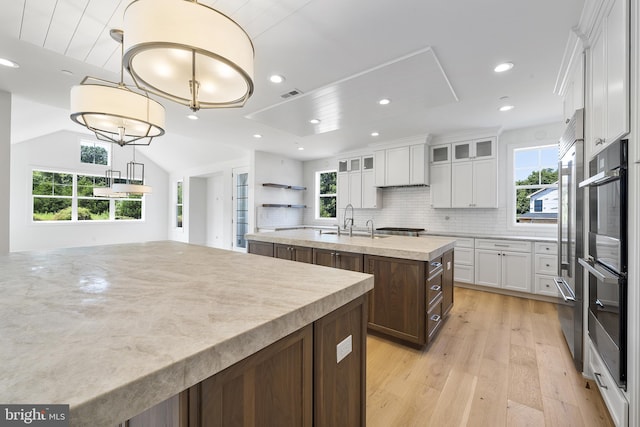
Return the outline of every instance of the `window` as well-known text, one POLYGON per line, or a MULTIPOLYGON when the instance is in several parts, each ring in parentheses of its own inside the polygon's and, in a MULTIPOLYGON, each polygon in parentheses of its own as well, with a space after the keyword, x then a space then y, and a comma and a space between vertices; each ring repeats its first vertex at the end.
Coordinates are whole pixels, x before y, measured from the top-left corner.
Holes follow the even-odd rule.
POLYGON ((178 181, 176 185, 176 212, 175 210, 176 216, 175 223, 177 228, 183 228, 183 181, 178 181))
POLYGON ((110 156, 110 144, 102 143, 96 141, 82 140, 81 142, 80 159, 81 163, 87 163, 91 164, 104 165, 108 166, 110 164, 109 160, 110 156))
POLYGON ((337 191, 337 173, 334 169, 330 171, 322 171, 316 173, 317 204, 316 219, 336 219, 337 191))
POLYGON ((556 224, 558 211, 558 144, 522 148, 514 148, 513 153, 513 162, 515 201, 515 222, 519 224, 556 224))
POLYGON ((142 196, 131 196, 117 200, 93 195, 93 189, 106 186, 106 178, 102 176, 36 170, 32 170, 33 221, 76 221, 80 222, 122 220, 142 220, 143 200, 142 196))
POLYGON ((73 185, 73 174, 41 171, 34 170, 32 176, 33 214, 33 221, 70 221, 72 217, 73 185))

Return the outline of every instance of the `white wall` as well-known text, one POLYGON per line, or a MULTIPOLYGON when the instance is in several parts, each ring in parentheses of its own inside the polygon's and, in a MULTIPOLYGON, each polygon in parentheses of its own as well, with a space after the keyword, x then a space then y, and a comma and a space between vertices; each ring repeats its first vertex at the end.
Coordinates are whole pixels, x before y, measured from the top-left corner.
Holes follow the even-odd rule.
MULTIPOLYGON (((11 217, 11 251, 20 251, 82 246, 150 241, 167 239, 166 225, 168 220, 166 209, 168 188, 168 174, 144 156, 144 147, 136 147, 136 160, 145 164, 145 182, 153 187, 153 194, 145 196, 144 211, 144 222, 108 222, 40 223, 32 221, 31 179, 32 169, 44 168, 64 172, 83 172, 92 174, 103 175, 105 171, 105 166, 80 163, 80 139, 87 139, 87 135, 68 131, 62 131, 12 145, 11 154, 11 193, 10 197, 11 217)), ((126 163, 132 159, 132 148, 113 146, 114 154, 114 168, 126 174, 126 163)))
MULTIPOLYGON (((564 128, 562 123, 551 124, 502 132, 498 140, 498 208, 490 209, 435 209, 430 207, 430 187, 406 187, 382 189, 382 209, 356 209, 354 213, 355 227, 364 227, 367 219, 373 219, 376 227, 392 226, 424 228, 430 231, 445 233, 451 232, 505 236, 515 235, 539 237, 555 237, 556 233, 555 227, 543 228, 512 226, 508 208, 510 202, 509 189, 507 146, 511 144, 542 143, 558 140, 564 128)), ((305 203, 309 206, 305 211, 304 224, 327 224, 327 221, 314 220, 314 189, 315 171, 337 168, 337 157, 326 159, 304 162, 304 182, 308 188, 305 203)), ((431 144, 437 144, 448 138, 434 138, 431 144)), ((338 221, 342 222, 344 213, 342 209, 338 214, 338 221)), ((328 223, 336 224, 335 220, 328 223)))
POLYGON ((11 130, 11 94, 0 90, 0 197, 4 200, 9 200, 9 203, 4 203, 0 204, 0 254, 8 253, 10 249, 10 172, 11 146, 10 142, 11 130))
POLYGON ((305 204, 306 195, 314 189, 306 183, 307 190, 295 190, 279 188, 265 187, 261 184, 268 183, 283 184, 297 186, 305 186, 303 162, 279 155, 265 152, 255 151, 253 161, 253 178, 249 176, 254 184, 254 205, 256 209, 256 228, 279 226, 302 225, 304 217, 304 208, 263 207, 262 204, 283 204, 300 205, 305 204))
POLYGON ((219 173, 207 179, 207 194, 206 198, 207 222, 207 234, 206 245, 218 248, 224 248, 224 243, 225 229, 228 229, 223 222, 225 215, 224 196, 225 198, 224 183, 224 177, 222 173, 219 173))
POLYGON ((189 216, 188 220, 189 224, 189 243, 204 245, 207 243, 207 178, 190 177, 189 182, 189 197, 190 203, 189 216))

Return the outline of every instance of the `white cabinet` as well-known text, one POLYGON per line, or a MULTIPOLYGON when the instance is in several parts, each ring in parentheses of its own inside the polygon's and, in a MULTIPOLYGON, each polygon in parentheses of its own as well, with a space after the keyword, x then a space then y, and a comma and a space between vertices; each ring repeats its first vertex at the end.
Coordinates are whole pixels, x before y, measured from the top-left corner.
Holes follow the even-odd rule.
POLYGON ((593 41, 590 51, 591 83, 591 106, 589 118, 589 126, 590 132, 587 140, 588 156, 592 156, 599 152, 608 144, 626 135, 629 131, 630 110, 629 105, 630 92, 629 81, 629 45, 630 41, 629 20, 629 0, 610 0, 605 2, 604 13, 599 31, 593 41))
POLYGON ((430 187, 431 207, 436 208, 450 208, 452 201, 452 188, 451 163, 446 163, 442 164, 432 164, 430 167, 430 187))
POLYGON ((474 283, 474 264, 475 260, 474 253, 474 238, 456 238, 456 244, 454 254, 454 281, 466 283, 474 283))
POLYGON ((495 158, 491 158, 486 160, 470 160, 462 162, 454 162, 451 166, 451 208, 496 208, 498 204, 497 201, 497 162, 495 158))
POLYGON ((343 210, 349 203, 355 208, 381 208, 381 197, 380 192, 375 186, 375 163, 373 154, 368 156, 356 157, 338 161, 337 187, 338 208, 343 210))
POLYGON ((458 162, 479 159, 487 159, 496 157, 496 137, 490 137, 488 138, 484 138, 458 142, 452 144, 452 162, 458 162))
POLYGON ((523 292, 531 292, 531 243, 527 242, 489 239, 475 239, 475 274, 476 284, 495 287, 523 292))
POLYGON ((430 165, 429 169, 430 177, 430 187, 431 207, 436 208, 451 208, 451 196, 452 192, 451 179, 451 144, 443 144, 430 147, 430 165))
POLYGON ((583 52, 578 55, 570 72, 563 99, 563 110, 564 120, 567 125, 577 109, 584 108, 584 54, 583 52))
POLYGON ((534 245, 534 267, 535 271, 534 280, 534 293, 559 298, 560 295, 553 279, 558 275, 557 252, 557 243, 553 242, 536 242, 534 245))
POLYGON ((383 150, 376 151, 374 154, 376 166, 375 179, 375 184, 379 187, 396 186, 419 185, 426 185, 429 183, 428 176, 428 169, 426 145, 422 143, 390 148, 383 150))

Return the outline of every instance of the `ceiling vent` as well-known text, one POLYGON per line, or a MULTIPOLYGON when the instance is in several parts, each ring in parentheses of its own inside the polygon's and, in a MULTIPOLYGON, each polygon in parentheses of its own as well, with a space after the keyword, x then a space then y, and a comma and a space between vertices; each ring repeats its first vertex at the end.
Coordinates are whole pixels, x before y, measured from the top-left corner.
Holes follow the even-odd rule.
POLYGON ((281 95, 282 98, 285 99, 296 96, 302 94, 302 91, 301 91, 297 89, 294 89, 281 95))

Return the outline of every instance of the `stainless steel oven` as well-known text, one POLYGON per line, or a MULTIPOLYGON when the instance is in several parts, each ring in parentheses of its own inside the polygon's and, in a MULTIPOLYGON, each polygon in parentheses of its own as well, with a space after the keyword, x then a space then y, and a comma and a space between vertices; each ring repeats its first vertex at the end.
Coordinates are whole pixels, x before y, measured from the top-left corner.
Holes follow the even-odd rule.
POLYGON ((585 259, 580 259, 580 263, 588 275, 589 297, 588 332, 590 337, 619 387, 626 388, 627 296, 627 185, 627 140, 621 140, 613 143, 594 158, 589 165, 590 178, 580 183, 581 187, 588 188, 589 208, 589 256, 585 259))

